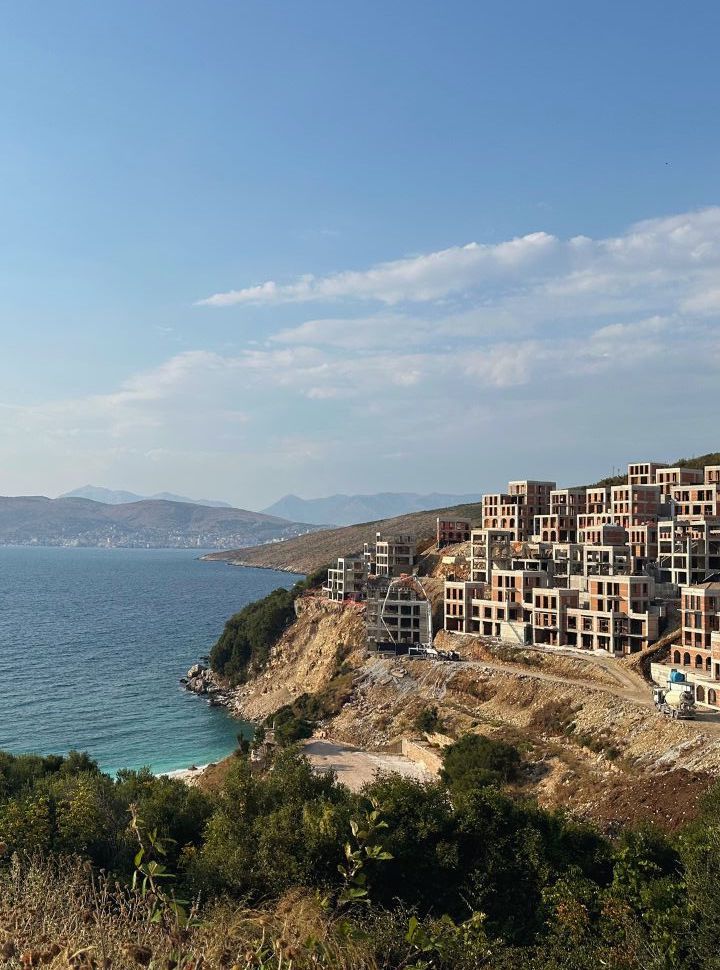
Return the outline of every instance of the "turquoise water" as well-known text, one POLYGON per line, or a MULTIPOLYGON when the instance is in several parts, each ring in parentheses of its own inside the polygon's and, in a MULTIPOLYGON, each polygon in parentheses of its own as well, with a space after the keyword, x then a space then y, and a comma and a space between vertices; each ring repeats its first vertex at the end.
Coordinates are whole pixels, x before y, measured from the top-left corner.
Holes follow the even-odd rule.
POLYGON ((178 681, 190 665, 210 649, 229 615, 280 586, 290 586, 297 578, 290 574, 197 561, 197 550, 177 550, 0 548, 0 748, 13 752, 64 753, 73 748, 88 751, 107 772, 147 765, 156 773, 206 763, 230 753, 243 724, 181 689, 178 681))

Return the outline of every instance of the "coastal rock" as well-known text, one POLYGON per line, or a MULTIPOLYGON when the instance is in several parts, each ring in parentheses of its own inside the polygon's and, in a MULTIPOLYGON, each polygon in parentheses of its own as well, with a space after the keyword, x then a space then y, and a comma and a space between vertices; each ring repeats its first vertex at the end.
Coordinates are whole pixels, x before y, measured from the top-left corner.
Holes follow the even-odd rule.
POLYGON ((206 673, 207 669, 205 666, 199 663, 197 663, 190 667, 187 673, 187 678, 191 680, 206 673))

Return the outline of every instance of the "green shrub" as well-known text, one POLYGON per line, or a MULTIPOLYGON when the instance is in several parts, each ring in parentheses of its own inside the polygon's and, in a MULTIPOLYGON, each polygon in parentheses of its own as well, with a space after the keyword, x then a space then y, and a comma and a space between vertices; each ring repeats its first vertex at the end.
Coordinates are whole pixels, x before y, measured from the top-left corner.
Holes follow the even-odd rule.
POLYGON ((490 784, 498 785, 514 779, 520 762, 519 750, 513 745, 475 734, 465 734, 456 742, 445 749, 443 760, 442 778, 451 789, 464 789, 480 787, 490 784))

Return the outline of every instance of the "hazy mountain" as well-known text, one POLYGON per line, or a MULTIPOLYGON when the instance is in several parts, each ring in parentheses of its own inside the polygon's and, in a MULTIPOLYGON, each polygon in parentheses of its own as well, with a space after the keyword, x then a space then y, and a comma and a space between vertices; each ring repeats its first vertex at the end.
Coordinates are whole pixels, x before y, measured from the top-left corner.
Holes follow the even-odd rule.
POLYGON ((442 493, 421 494, 413 493, 379 493, 368 495, 346 495, 340 494, 318 499, 304 499, 289 494, 262 511, 268 514, 276 515, 293 520, 317 524, 350 525, 403 515, 414 512, 476 502, 480 498, 479 494, 467 494, 457 495, 442 493))
POLYGON ((294 523, 271 515, 227 507, 211 507, 156 499, 112 504, 74 497, 47 498, 40 496, 0 497, 0 545, 13 545, 228 548, 235 545, 244 546, 288 538, 310 531, 315 527, 294 523))
POLYGON ((215 508, 232 508, 229 503, 216 500, 194 499, 168 492, 162 492, 146 496, 122 490, 112 490, 99 486, 87 485, 58 496, 62 498, 84 498, 105 504, 115 505, 132 503, 147 500, 160 500, 205 506, 215 508))

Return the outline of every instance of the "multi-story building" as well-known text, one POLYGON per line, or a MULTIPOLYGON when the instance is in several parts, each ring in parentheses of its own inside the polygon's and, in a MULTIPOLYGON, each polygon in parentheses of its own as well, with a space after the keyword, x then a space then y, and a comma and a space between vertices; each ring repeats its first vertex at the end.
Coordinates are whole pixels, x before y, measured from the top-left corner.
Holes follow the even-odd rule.
POLYGON ((658 523, 658 551, 657 562, 658 574, 661 580, 679 587, 700 583, 713 573, 720 572, 720 519, 694 521, 668 519, 658 523))
POLYGON ((657 472, 661 469, 666 468, 668 464, 661 462, 644 462, 637 462, 628 464, 628 485, 644 485, 655 484, 657 479, 657 472))
POLYGON ((611 509, 615 524, 620 525, 627 529, 633 526, 638 526, 657 523, 660 509, 660 491, 659 486, 652 484, 634 484, 612 486, 611 491, 611 509))
POLYGON ((705 466, 704 471, 704 481, 708 484, 716 484, 720 485, 720 465, 713 466, 705 466))
POLYGON ((555 646, 565 646, 625 654, 636 652, 657 639, 660 621, 663 614, 660 606, 651 602, 654 591, 653 581, 647 577, 625 576, 589 578, 586 592, 576 589, 535 590, 533 608, 533 643, 555 646))
POLYGON ((610 512, 610 486, 594 486, 586 488, 586 495, 585 512, 588 514, 598 514, 610 512))
POLYGON ((430 645, 432 641, 432 612, 431 605, 418 580, 410 576, 393 579, 386 575, 369 577, 367 588, 366 615, 366 629, 368 650, 394 649, 402 651, 413 645, 430 645))
POLYGON ((364 598, 366 581, 368 574, 368 565, 364 556, 357 555, 353 556, 338 557, 336 567, 328 569, 328 578, 323 588, 323 593, 326 598, 338 602, 349 600, 359 601, 364 598))
POLYGON ((704 483, 697 485, 686 485, 673 487, 671 494, 676 518, 694 522, 715 518, 720 518, 720 484, 712 483, 704 483))
POLYGON ((482 529, 503 530, 509 531, 513 539, 518 540, 523 538, 523 531, 526 518, 523 496, 519 494, 497 493, 483 494, 482 509, 482 529))
POLYGON ((705 582, 683 585, 681 592, 681 629, 680 642, 671 648, 670 656, 666 662, 651 664, 652 677, 658 683, 663 684, 667 682, 671 668, 681 669, 689 686, 693 689, 697 703, 717 709, 720 708, 720 574, 715 574, 705 582))
POLYGON ((657 468, 655 482, 659 487, 662 496, 667 498, 671 497, 673 488, 680 485, 690 485, 702 483, 704 480, 703 470, 686 467, 681 467, 667 468, 657 468))
POLYGON ((444 594, 444 628, 450 632, 473 633, 472 616, 472 600, 477 599, 484 599, 486 591, 486 584, 470 581, 446 580, 444 594))
POLYGON ((471 600, 470 631, 485 636, 498 638, 521 645, 530 642, 532 615, 533 591, 538 588, 545 588, 548 583, 548 574, 541 571, 509 570, 493 570, 490 583, 483 588, 482 594, 471 600))
POLYGON ((364 557, 370 571, 377 575, 383 576, 398 577, 404 574, 410 574, 415 570, 417 563, 417 541, 414 535, 408 534, 383 536, 380 532, 376 532, 375 544, 365 543, 364 557))
POLYGON ((510 568, 513 556, 513 543, 515 539, 515 529, 487 528, 471 530, 470 565, 470 577, 472 581, 489 583, 492 568, 510 568))
POLYGON ((436 540, 437 548, 440 549, 448 545, 462 543, 470 541, 471 523, 469 519, 449 519, 437 517, 436 540))
POLYGON ((720 634, 720 576, 712 580, 692 586, 684 586, 681 591, 681 643, 674 652, 678 659, 673 656, 673 661, 680 665, 704 672, 720 680, 720 653, 713 654, 713 634, 720 634))
POLYGON ((559 588, 543 589, 539 588, 533 591, 532 614, 532 643, 539 645, 562 646, 567 644, 567 616, 568 610, 578 605, 580 593, 577 589, 559 588))

